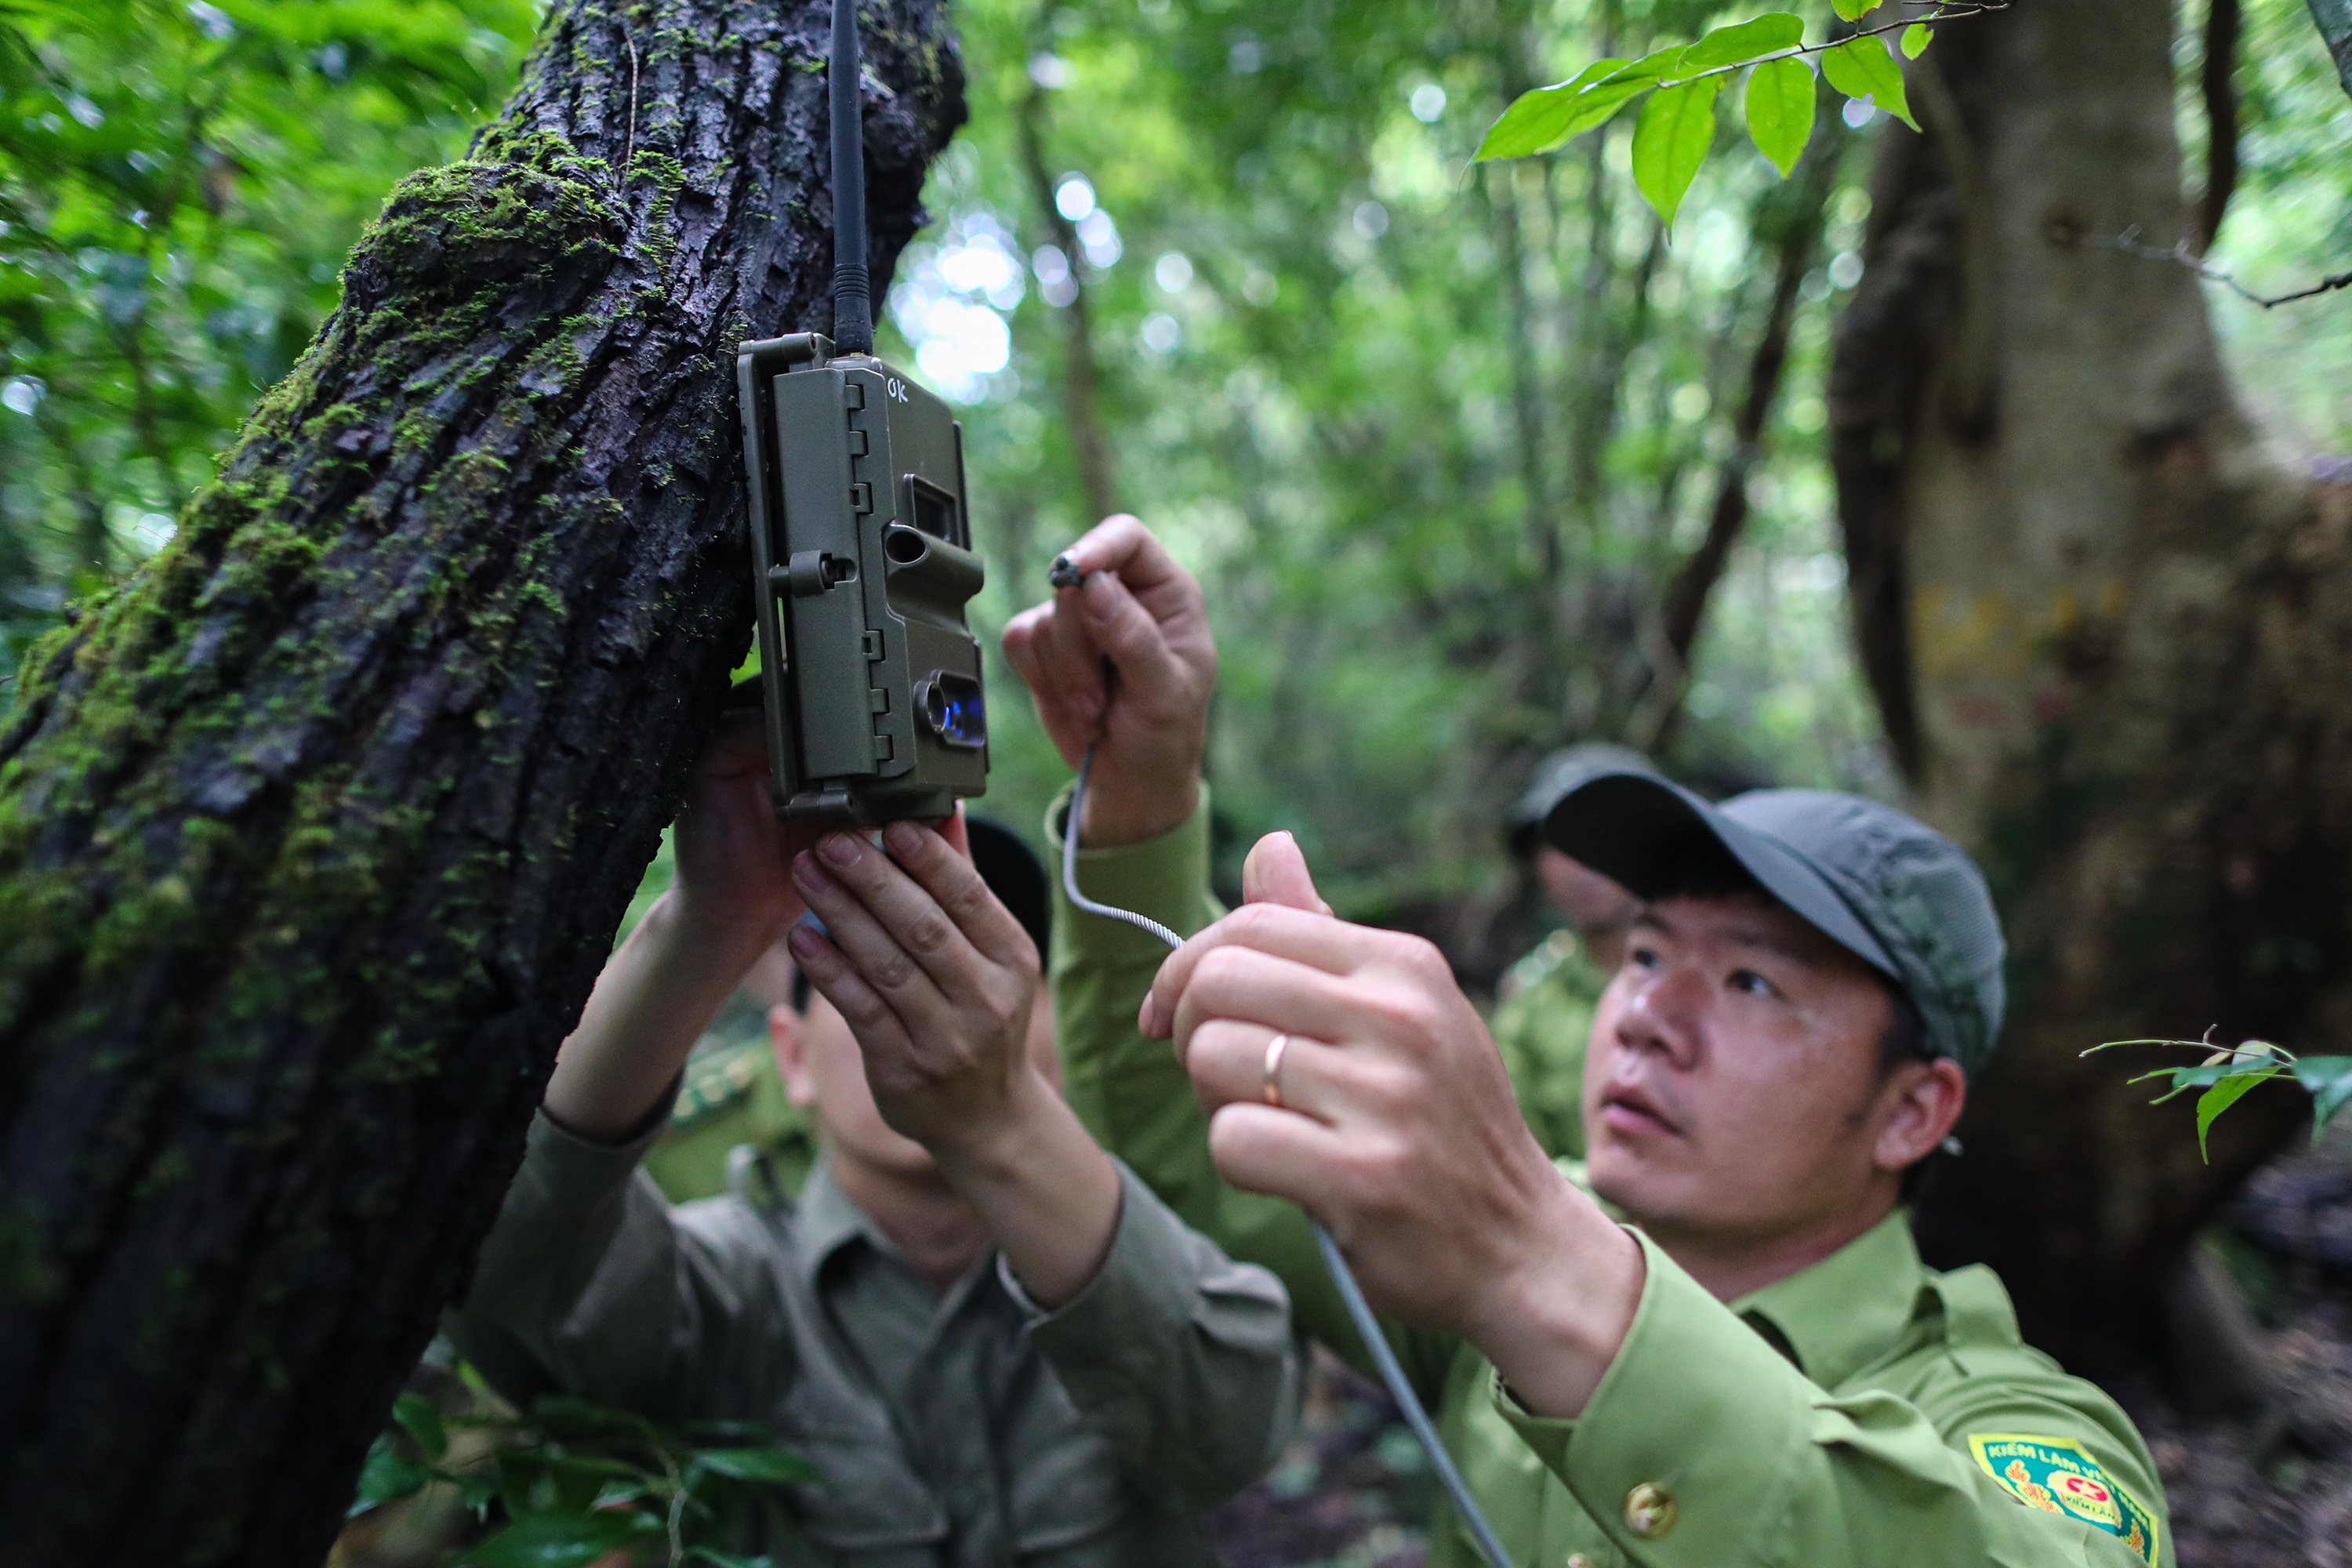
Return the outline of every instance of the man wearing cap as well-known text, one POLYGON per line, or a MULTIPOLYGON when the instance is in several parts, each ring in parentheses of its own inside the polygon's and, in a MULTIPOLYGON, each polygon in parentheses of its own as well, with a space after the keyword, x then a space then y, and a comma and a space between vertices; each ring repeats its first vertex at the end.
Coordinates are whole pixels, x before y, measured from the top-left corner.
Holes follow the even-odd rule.
MULTIPOLYGON (((1132 519, 1110 519, 1070 552, 1084 582, 1014 621, 1005 641, 1065 756, 1097 753, 1080 831, 1082 890, 1192 933, 1172 959, 1141 931, 1065 911, 1052 962, 1073 1102, 1094 1131, 1196 1226, 1285 1279, 1302 1322, 1346 1353, 1359 1352, 1299 1209, 1311 1209, 1337 1236, 1475 1495, 1517 1564, 2107 1565, 2171 1562, 2162 1494, 2143 1442, 2110 1399, 2021 1343, 2006 1294, 1989 1269, 1928 1270, 1916 1256, 1900 1202, 1905 1173, 1945 1140, 2001 1022, 2000 933, 1981 878, 1956 847, 1888 806, 1817 791, 1755 791, 1715 807, 1648 774, 1606 773, 1572 788, 1544 820, 1549 842, 1634 891, 1643 907, 1593 1026, 1584 1093, 1590 1193, 1546 1159, 1519 1116, 1490 1038, 1433 947, 1334 919, 1286 835, 1260 841, 1244 869, 1245 907, 1222 918, 1207 897, 1199 759, 1214 658, 1196 584, 1132 519)), ((1470 1538, 1449 1518, 1432 1540, 1432 1564, 1475 1563, 1470 1538)))
POLYGON ((1547 755, 1509 815, 1505 842, 1515 858, 1531 868, 1548 906, 1567 921, 1505 971, 1490 1027, 1524 1116, 1540 1146, 1554 1158, 1582 1158, 1581 1083, 1587 1042, 1600 999, 1622 957, 1623 942, 1640 903, 1622 887, 1543 841, 1541 826, 1554 805, 1580 783, 1605 772, 1653 772, 1649 760, 1628 747, 1588 742, 1547 755))

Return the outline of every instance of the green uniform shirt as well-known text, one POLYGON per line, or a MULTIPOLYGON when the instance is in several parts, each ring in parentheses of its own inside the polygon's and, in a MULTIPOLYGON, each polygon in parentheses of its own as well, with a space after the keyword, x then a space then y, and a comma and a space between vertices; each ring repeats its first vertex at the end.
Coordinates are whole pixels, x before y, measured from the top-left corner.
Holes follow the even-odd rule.
POLYGON ((1574 932, 1557 931, 1507 970, 1490 1026, 1527 1122, 1546 1152, 1556 1158, 1582 1158, 1584 1149, 1580 1100, 1582 1074, 1591 1030, 1600 997, 1611 979, 1593 961, 1574 932))
POLYGON ((574 1138, 541 1115, 450 1333, 462 1352, 518 1403, 556 1389, 662 1420, 760 1419, 820 1471, 821 1483, 780 1489, 773 1512, 736 1550, 770 1552, 780 1568, 1208 1568, 1213 1562, 1196 1516, 1270 1466, 1295 1426, 1303 1365, 1280 1286, 1265 1270, 1231 1262, 1122 1169, 1121 1215, 1102 1269, 1073 1300, 1050 1313, 1035 1308, 992 1253, 942 1294, 915 1272, 818 1163, 797 1202, 780 1194, 746 1159, 728 1196, 672 1207, 637 1165, 652 1133, 618 1148, 574 1138))
MULTIPOLYGON (((1983 1267, 1941 1274, 1922 1266, 1900 1213, 1823 1261, 1729 1305, 1717 1302, 1644 1237, 1647 1279, 1628 1339, 1579 1420, 1542 1420, 1521 1411, 1475 1350, 1442 1335, 1395 1326, 1389 1334, 1470 1485, 1520 1568, 1969 1568, 2171 1563, 2162 1493, 2144 1443, 2113 1400, 2022 1343, 2005 1290, 1983 1267)), ((1205 1120, 1171 1051, 1137 1031, 1136 1010, 1167 950, 1147 934, 1063 904, 1056 910, 1052 969, 1071 1100, 1093 1131, 1192 1225, 1286 1280, 1299 1323, 1360 1364, 1365 1361, 1298 1209, 1223 1184, 1207 1153, 1205 1120)), ((1079 857, 1079 882, 1090 897, 1146 913, 1187 933, 1210 921, 1205 812, 1157 840, 1079 857)), ((1430 1568, 1477 1564, 1476 1549, 1450 1516, 1433 1532, 1430 1568)))
POLYGON ((749 1145, 765 1155, 786 1191, 798 1191, 816 1158, 812 1118, 790 1101, 769 1040, 762 1036, 699 1055, 689 1060, 668 1125, 646 1154, 643 1164, 673 1204, 716 1196, 729 1190, 730 1157, 736 1147, 749 1145))

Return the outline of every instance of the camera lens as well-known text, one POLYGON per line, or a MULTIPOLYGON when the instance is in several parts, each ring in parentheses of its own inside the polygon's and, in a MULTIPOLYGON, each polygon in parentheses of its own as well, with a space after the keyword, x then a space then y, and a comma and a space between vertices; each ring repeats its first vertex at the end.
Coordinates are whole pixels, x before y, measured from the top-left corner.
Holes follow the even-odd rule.
POLYGON ((974 750, 986 743, 984 700, 981 684, 970 678, 940 671, 923 682, 919 710, 928 727, 948 746, 974 750))

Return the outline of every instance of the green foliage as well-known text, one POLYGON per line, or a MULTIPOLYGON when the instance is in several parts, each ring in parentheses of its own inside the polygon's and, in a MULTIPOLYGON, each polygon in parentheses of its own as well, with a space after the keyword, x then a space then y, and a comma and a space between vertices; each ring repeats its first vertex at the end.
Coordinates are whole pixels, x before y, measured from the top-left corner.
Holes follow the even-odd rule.
POLYGON ((1631 150, 1636 186, 1668 229, 1713 141, 1715 127, 1714 100, 1723 83, 1713 77, 1660 89, 1654 94, 1639 117, 1631 150))
POLYGON ((2298 1057, 2273 1043, 2252 1039, 2234 1048, 2213 1050, 2210 1041, 2139 1039, 2105 1043, 2084 1054, 2124 1047, 2160 1047, 2208 1052, 2205 1059, 2196 1066, 2162 1068, 2134 1077, 2133 1083, 2164 1079, 2171 1086, 2152 1103, 2161 1104, 2196 1089, 2200 1090, 2194 1112, 2201 1157, 2206 1155, 2209 1131, 2216 1119, 2260 1084, 2275 1079, 2292 1079, 2308 1093, 2313 1102, 2312 1142, 2315 1146, 2328 1123, 2352 1099, 2352 1056, 2298 1057))
POLYGON ((1745 111, 1748 131, 1757 149, 1785 176, 1791 172, 1810 141, 1813 125, 1815 90, 1811 68, 1799 58, 1761 61, 1751 75, 1745 96, 1745 111))
POLYGON ((448 1416, 425 1394, 404 1393, 367 1458, 350 1516, 412 1498, 435 1483, 454 1488, 478 1519, 499 1521, 483 1538, 446 1554, 448 1568, 581 1568, 622 1547, 655 1552, 665 1564, 709 1562, 721 1568, 769 1568, 769 1558, 740 1556, 722 1549, 763 1506, 772 1517, 777 1512, 776 1486, 815 1481, 815 1470, 756 1422, 697 1422, 676 1428, 582 1399, 549 1396, 519 1416, 486 1395, 477 1376, 461 1365, 458 1377, 476 1395, 465 1413, 448 1416))
POLYGON ((1820 59, 1824 78, 1833 86, 1852 99, 1870 101, 1874 106, 1898 118, 1916 130, 1917 126, 1909 112, 1900 68, 1883 38, 1857 36, 1823 52, 1820 59))
MULTIPOLYGON (((1637 60, 1601 58, 1564 82, 1526 92, 1507 108, 1479 143, 1479 160, 1515 158, 1555 151, 1578 135, 1606 124, 1624 104, 1654 89, 1656 93, 1643 110, 1634 141, 1635 176, 1641 194, 1669 227, 1712 137, 1712 99, 1733 73, 1748 70, 1747 123, 1756 148, 1786 177, 1804 147, 1812 121, 1813 79, 1801 57, 1818 53, 1823 76, 1837 90, 1912 124, 1892 34, 1900 30, 1902 57, 1916 59, 1932 37, 1930 22, 2003 8, 2008 0, 1958 0, 1936 6, 1917 21, 1882 24, 1821 44, 1804 44, 1802 17, 1780 11, 1710 30, 1686 47, 1657 49, 1637 60), (1702 109, 1708 116, 1704 141, 1696 119, 1702 109)), ((1836 0, 1836 13, 1846 23, 1860 23, 1882 0, 1836 0)))
POLYGON ((0 691, 32 638, 52 623, 62 602, 100 593, 170 537, 178 513, 264 388, 282 376, 336 300, 343 256, 394 181, 417 165, 446 161, 508 89, 538 18, 534 0, 15 0, 0 11, 0 691))

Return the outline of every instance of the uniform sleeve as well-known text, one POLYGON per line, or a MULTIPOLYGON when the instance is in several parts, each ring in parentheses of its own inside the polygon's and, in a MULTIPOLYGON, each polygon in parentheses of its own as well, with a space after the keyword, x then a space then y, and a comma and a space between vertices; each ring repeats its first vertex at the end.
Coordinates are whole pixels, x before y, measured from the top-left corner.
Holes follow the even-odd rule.
POLYGON ((1837 1396, 1820 1389, 1643 1237, 1649 1275, 1631 1331, 1583 1414, 1572 1422, 1532 1416, 1497 1383, 1491 1392, 1498 1409, 1633 1563, 1643 1568, 1862 1568, 1897 1562, 1910 1568, 2142 1568, 2172 1561, 2160 1496, 2136 1441, 2120 1440, 2092 1398, 2068 1398, 2054 1390, 2071 1380, 1972 1375, 1958 1384, 1968 1408, 1929 1413, 1883 1391, 1837 1396), (1948 1418, 1968 1426, 1980 1416, 2036 1435, 2042 1444, 2085 1456, 2106 1482, 2127 1488, 2146 1516, 2141 1547, 2056 1503, 2030 1506, 1946 1434, 1948 1418))
MULTIPOLYGON (((1046 829, 1055 866, 1051 977, 1068 1099, 1089 1131, 1182 1220, 1234 1258, 1267 1268, 1287 1288, 1297 1324, 1363 1371, 1371 1370, 1300 1210, 1286 1202, 1239 1191, 1222 1181, 1208 1152, 1207 1119, 1169 1044, 1145 1037, 1138 1027, 1137 1012, 1169 950, 1150 933, 1073 908, 1058 875, 1066 793, 1048 812, 1046 829)), ((1205 791, 1201 807, 1190 820, 1152 840, 1078 855, 1079 889, 1093 900, 1150 916, 1188 937, 1223 913, 1208 889, 1208 808, 1205 791)), ((1446 1337, 1393 1326, 1388 1335, 1424 1400, 1436 1396, 1459 1342, 1446 1337)))
POLYGON ((1034 1308, 1006 1268, 1006 1286, 1033 1314, 1031 1336, 1074 1401, 1130 1462, 1164 1479, 1195 1507, 1212 1507, 1268 1470, 1296 1429, 1304 1391, 1304 1352, 1293 1331, 1287 1294, 1269 1271, 1233 1261, 1203 1237, 1185 1226, 1130 1171, 1121 1167, 1121 1213, 1105 1264, 1076 1296, 1050 1313, 1034 1308))
POLYGON ((562 1392, 659 1418, 739 1414, 742 1390, 780 1387, 790 1377, 793 1351, 771 1262, 754 1232, 762 1223, 746 1204, 725 1198, 673 1210, 639 1163, 667 1121, 667 1104, 645 1132, 625 1145, 600 1145, 566 1131, 541 1111, 530 1127, 524 1162, 478 1258, 472 1287, 447 1323, 453 1341, 503 1394, 524 1405, 540 1394, 562 1392))
POLYGON ((1557 967, 1502 1002, 1496 1009, 1490 1027, 1526 1121, 1549 1156, 1580 1160, 1585 1152, 1581 1119, 1582 1076, 1594 1006, 1557 967))

